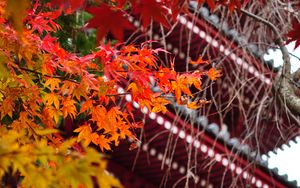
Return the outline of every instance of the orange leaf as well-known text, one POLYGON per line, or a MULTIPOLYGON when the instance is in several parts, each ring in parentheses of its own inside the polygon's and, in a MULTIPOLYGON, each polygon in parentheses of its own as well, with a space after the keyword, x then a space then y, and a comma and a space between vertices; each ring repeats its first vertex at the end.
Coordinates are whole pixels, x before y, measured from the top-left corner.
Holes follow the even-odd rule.
POLYGON ((76 107, 74 103, 75 103, 75 101, 69 98, 68 98, 64 100, 63 103, 63 107, 61 109, 63 113, 64 118, 68 116, 69 115, 74 119, 77 113, 77 111, 76 107))
POLYGON ((92 100, 88 100, 90 99, 86 100, 81 106, 81 109, 79 113, 81 113, 93 108, 93 104, 92 100))
POLYGON ((201 56, 199 56, 197 60, 198 61, 192 61, 191 59, 190 64, 195 65, 205 64, 209 64, 209 62, 205 60, 206 61, 203 60, 201 56))
POLYGON ((47 93, 44 97, 43 99, 46 105, 49 106, 53 104, 54 104, 55 108, 58 109, 59 109, 60 104, 58 96, 54 93, 52 91, 51 93, 47 93))
POLYGON ((167 100, 161 97, 159 97, 152 100, 154 106, 151 111, 157 113, 159 112, 166 113, 167 111, 166 105, 171 103, 170 102, 170 101, 167 100))
POLYGON ((61 80, 57 78, 49 78, 45 83, 44 85, 45 87, 50 86, 50 90, 53 91, 54 89, 58 89, 59 87, 59 83, 61 83, 61 80))
POLYGON ((189 103, 188 102, 187 107, 191 109, 196 110, 201 107, 200 106, 197 102, 198 101, 194 101, 189 103))
POLYGON ((104 151, 104 149, 107 150, 111 150, 110 144, 110 140, 106 138, 102 135, 98 135, 100 136, 98 137, 96 142, 99 146, 102 151, 104 151))
POLYGON ((89 145, 92 140, 91 136, 92 132, 92 130, 90 126, 91 125, 84 124, 86 125, 81 126, 78 128, 74 130, 74 132, 78 132, 79 133, 77 138, 77 142, 81 142, 79 141, 83 140, 86 142, 83 144, 88 145, 89 145))
POLYGON ((191 109, 196 110, 202 106, 202 105, 206 104, 211 103, 211 101, 201 100, 197 100, 199 101, 194 101, 187 104, 187 107, 191 109))
POLYGON ((52 119, 54 119, 55 123, 58 123, 61 116, 62 116, 62 112, 58 109, 57 109, 52 106, 48 106, 47 108, 46 106, 46 110, 52 119))
POLYGON ((134 100, 140 93, 140 89, 135 82, 131 82, 133 83, 130 83, 127 89, 127 91, 131 90, 132 96, 134 100))
POLYGON ((210 68, 208 72, 207 71, 207 75, 209 78, 210 79, 213 81, 222 76, 221 70, 217 70, 214 68, 210 68))

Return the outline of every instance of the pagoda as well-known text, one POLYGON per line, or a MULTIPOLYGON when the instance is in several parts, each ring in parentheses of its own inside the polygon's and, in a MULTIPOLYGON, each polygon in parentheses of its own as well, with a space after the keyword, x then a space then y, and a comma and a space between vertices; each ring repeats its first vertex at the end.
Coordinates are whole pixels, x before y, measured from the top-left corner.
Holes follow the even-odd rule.
MULTIPOLYGON (((204 79, 203 84, 207 87, 197 97, 212 101, 198 111, 190 110, 184 105, 173 104, 169 106, 169 112, 164 114, 149 112, 147 108, 141 109, 138 103, 134 102, 129 94, 125 97, 126 101, 131 103, 137 109, 134 113, 137 119, 144 121, 145 125, 137 134, 141 142, 135 143, 131 140, 124 141, 110 153, 109 171, 117 177, 126 188, 185 187, 205 187, 209 188, 218 187, 258 187, 267 188, 276 187, 280 188, 291 187, 297 187, 297 182, 289 182, 285 176, 280 176, 275 169, 269 169, 266 162, 261 156, 270 152, 294 139, 297 135, 295 123, 289 117, 280 107, 280 103, 274 99, 272 83, 276 75, 276 70, 267 62, 263 61, 262 55, 255 45, 250 45, 246 48, 242 48, 243 37, 225 22, 220 20, 218 15, 213 14, 204 6, 199 9, 197 3, 192 3, 188 14, 178 16, 177 21, 172 27, 167 29, 154 23, 151 30, 147 32, 128 32, 126 36, 130 43, 153 40, 159 42, 153 43, 154 47, 163 48, 175 55, 175 69, 179 71, 194 70, 198 68, 187 64, 188 60, 195 60, 200 56, 210 61, 214 67, 222 70, 224 76, 216 82, 208 84, 204 79), (133 143, 137 148, 132 148, 133 143)), ((142 27, 140 21, 131 15, 129 19, 138 30, 142 27)), ((162 61, 167 58, 165 54, 161 56, 162 61)), ((120 86, 119 93, 125 92, 120 86)))

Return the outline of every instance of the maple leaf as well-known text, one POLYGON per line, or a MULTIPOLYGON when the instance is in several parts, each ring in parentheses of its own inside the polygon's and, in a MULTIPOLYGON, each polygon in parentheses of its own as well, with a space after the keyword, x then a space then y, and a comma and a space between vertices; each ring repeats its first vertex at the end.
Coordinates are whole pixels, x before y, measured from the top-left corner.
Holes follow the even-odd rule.
POLYGON ((127 88, 127 91, 131 91, 132 96, 134 100, 142 93, 141 89, 143 88, 139 87, 138 86, 135 82, 132 82, 132 84, 131 82, 127 88))
POLYGON ((155 0, 141 0, 134 3, 133 4, 133 11, 135 14, 139 14, 141 18, 143 27, 145 28, 150 24, 152 19, 157 22, 160 23, 166 27, 169 27, 169 24, 166 16, 168 15, 168 12, 166 8, 162 6, 164 5, 163 4, 155 0))
POLYGON ((110 144, 110 140, 106 138, 104 138, 106 137, 102 135, 98 135, 100 136, 98 137, 96 142, 99 146, 102 151, 104 151, 104 149, 107 150, 111 150, 110 144))
POLYGON ((75 97, 78 101, 80 101, 82 96, 84 98, 88 98, 87 95, 88 92, 88 88, 87 84, 81 81, 81 83, 76 87, 74 89, 72 94, 74 98, 75 97))
POLYGON ((69 115, 74 119, 76 116, 77 112, 76 107, 74 103, 75 103, 75 101, 69 98, 68 98, 64 100, 63 99, 61 111, 63 112, 64 119, 65 118, 69 115))
POLYGON ((222 76, 221 70, 217 70, 214 68, 210 68, 207 73, 207 77, 208 76, 210 80, 214 81, 218 78, 222 76))
POLYGON ((59 7, 65 9, 66 14, 70 14, 80 8, 85 4, 86 0, 52 0, 51 3, 52 6, 55 7, 59 7))
POLYGON ((61 85, 61 90, 64 95, 71 95, 73 92, 76 86, 77 85, 73 82, 66 80, 65 82, 64 80, 62 87, 61 85))
POLYGON ((82 113, 93 108, 93 101, 88 99, 88 100, 85 101, 81 106, 80 112, 78 113, 82 113))
POLYGON ((294 50, 295 49, 300 45, 300 24, 296 19, 295 21, 294 19, 293 24, 292 30, 287 33, 287 37, 290 39, 287 40, 287 44, 293 41, 296 41, 295 44, 294 50))
POLYGON ((97 28, 97 36, 98 40, 102 39, 105 35, 106 36, 110 31, 114 37, 120 41, 123 41, 123 31, 126 29, 132 29, 132 26, 128 20, 124 17, 124 13, 119 9, 114 9, 106 4, 104 3, 103 3, 96 7, 89 7, 85 10, 94 16, 93 17, 93 18, 89 21, 87 26, 90 28, 97 28))
POLYGON ((236 7, 238 11, 239 10, 241 9, 241 4, 240 0, 230 0, 229 2, 225 2, 227 3, 227 7, 228 7, 230 12, 232 13, 236 7))
POLYGON ((211 101, 201 100, 196 101, 198 100, 194 101, 193 101, 187 104, 187 107, 191 109, 195 110, 199 109, 202 105, 211 103, 211 101))
POLYGON ((57 109, 59 109, 60 104, 59 99, 57 94, 56 96, 56 94, 52 92, 50 93, 45 94, 44 99, 43 97, 43 101, 44 101, 46 105, 51 106, 53 104, 55 105, 53 106, 57 109))
POLYGON ((44 113, 47 113, 53 120, 54 118, 55 123, 57 124, 59 122, 61 115, 62 117, 62 113, 59 109, 52 107, 54 106, 48 106, 48 107, 44 109, 44 113))
POLYGON ((101 106, 96 106, 91 109, 92 117, 91 119, 97 123, 98 129, 99 130, 105 129, 104 130, 104 132, 107 133, 113 131, 113 125, 109 120, 109 116, 110 116, 107 111, 105 107, 101 106))
POLYGON ((195 110, 201 107, 200 106, 200 105, 197 104, 197 101, 194 101, 187 104, 188 109, 189 108, 195 110))
POLYGON ((45 87, 50 86, 50 90, 53 91, 55 90, 53 89, 58 89, 59 87, 60 82, 61 84, 61 80, 57 78, 49 78, 45 83, 44 85, 45 87))
POLYGON ((177 80, 171 82, 172 86, 172 90, 174 91, 177 103, 178 101, 179 103, 182 93, 182 92, 190 96, 192 96, 192 94, 190 90, 187 85, 189 84, 188 81, 184 75, 180 75, 182 76, 179 76, 177 80))
POLYGON ((199 2, 200 4, 204 2, 206 2, 208 6, 212 11, 216 9, 217 5, 222 5, 227 6, 230 12, 233 12, 236 7, 238 11, 239 9, 240 11, 241 5, 241 1, 239 0, 198 0, 198 4, 199 2))
POLYGON ((0 118, 2 119, 6 114, 10 116, 11 117, 12 117, 14 109, 15 104, 14 103, 13 101, 15 100, 11 97, 8 97, 6 98, 1 102, 0 111, 0 118))
POLYGON ((201 81, 201 76, 204 74, 199 71, 196 71, 191 74, 184 74, 186 81, 189 85, 193 85, 199 90, 203 89, 201 87, 202 82, 201 81))
POLYGON ((192 61, 191 59, 190 64, 195 65, 205 64, 209 64, 209 62, 205 60, 204 61, 200 55, 196 61, 192 61))
POLYGON ((92 140, 91 133, 92 135, 92 130, 90 126, 91 125, 85 124, 81 126, 73 131, 74 132, 79 133, 77 138, 77 142, 81 142, 79 141, 84 140, 84 143, 86 146, 89 145, 92 140))
POLYGON ((15 29, 20 33, 22 32, 23 24, 23 20, 25 17, 27 13, 26 10, 29 6, 30 4, 28 0, 21 0, 17 1, 13 0, 7 0, 7 3, 5 12, 5 16, 12 21, 12 23, 15 29))
POLYGON ((189 11, 189 1, 183 0, 165 0, 161 1, 163 2, 165 6, 169 8, 171 10, 172 16, 173 21, 176 21, 176 19, 179 13, 188 13, 189 11))
POLYGON ((151 111, 157 113, 159 112, 166 113, 167 111, 166 105, 172 103, 164 98, 160 97, 159 97, 157 98, 152 99, 153 105, 153 107, 151 111))
POLYGON ((42 75, 46 75, 47 74, 51 76, 55 73, 55 69, 51 61, 47 61, 43 63, 42 66, 42 75))

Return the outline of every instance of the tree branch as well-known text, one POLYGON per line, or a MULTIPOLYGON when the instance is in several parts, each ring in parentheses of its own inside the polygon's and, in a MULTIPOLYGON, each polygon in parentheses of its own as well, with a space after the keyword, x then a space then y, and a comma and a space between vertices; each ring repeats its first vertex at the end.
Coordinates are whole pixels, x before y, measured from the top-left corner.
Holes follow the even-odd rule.
POLYGON ((276 37, 275 42, 275 44, 279 46, 283 56, 283 62, 284 60, 283 69, 283 74, 285 74, 289 75, 291 70, 291 65, 290 60, 289 53, 284 43, 284 41, 278 30, 275 25, 271 23, 263 18, 256 15, 243 9, 239 10, 244 14, 266 25, 271 28, 271 29, 274 33, 276 37))
POLYGON ((285 43, 280 33, 276 27, 275 25, 263 18, 252 13, 247 11, 248 10, 241 9, 241 12, 247 16, 248 16, 264 24, 270 28, 272 30, 276 37, 275 42, 275 44, 279 46, 282 54, 283 62, 283 66, 282 73, 279 78, 277 78, 273 84, 275 91, 279 91, 280 96, 282 100, 283 105, 287 106, 292 113, 296 115, 300 115, 300 98, 296 95, 295 90, 295 86, 293 82, 291 82, 291 80, 295 81, 299 81, 292 78, 295 76, 299 77, 297 71, 296 73, 292 75, 291 72, 291 64, 290 60, 289 53, 285 45, 285 43))

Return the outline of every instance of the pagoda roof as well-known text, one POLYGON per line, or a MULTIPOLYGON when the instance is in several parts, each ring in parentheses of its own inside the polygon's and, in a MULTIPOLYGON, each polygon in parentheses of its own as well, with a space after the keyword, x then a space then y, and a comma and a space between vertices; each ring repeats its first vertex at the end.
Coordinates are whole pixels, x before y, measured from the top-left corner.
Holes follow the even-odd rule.
MULTIPOLYGON (((248 151, 243 150, 243 144, 233 144, 229 142, 234 138, 228 139, 224 139, 216 132, 211 128, 210 124, 205 117, 198 118, 199 121, 193 125, 187 123, 183 120, 177 118, 175 114, 169 112, 165 114, 157 114, 149 111, 145 108, 141 110, 138 103, 133 102, 133 106, 141 112, 135 112, 136 115, 145 116, 145 126, 141 134, 145 135, 141 143, 137 143, 137 149, 130 151, 130 145, 133 141, 132 139, 115 148, 111 155, 112 164, 121 164, 126 169, 131 169, 137 176, 143 177, 143 181, 139 180, 140 183, 144 181, 150 183, 145 187, 157 187, 163 183, 168 187, 176 185, 181 188, 186 184, 186 180, 189 179, 188 183, 189 187, 195 186, 206 187, 229 187, 234 184, 240 187, 246 187, 250 185, 254 187, 297 187, 297 182, 288 182, 286 175, 280 176, 275 169, 268 169, 266 162, 261 159, 258 154, 251 156, 248 151)), ((132 102, 130 97, 127 97, 127 102, 132 102)), ((122 176, 116 171, 116 175, 122 176)), ((131 188, 133 185, 126 185, 131 188)), ((123 173, 126 173, 123 169, 123 173)))
MULTIPOLYGON (((270 139, 266 140, 258 150, 245 143, 236 135, 222 128, 223 125, 204 114, 190 110, 182 106, 174 105, 169 113, 163 114, 150 113, 147 109, 139 109, 139 103, 133 102, 138 111, 135 116, 143 118, 146 124, 141 132, 141 143, 136 143, 137 149, 130 151, 132 141, 124 142, 111 153, 111 169, 119 178, 125 173, 134 179, 137 175, 139 180, 135 185, 127 181, 127 187, 170 187, 174 186, 181 187, 188 185, 188 187, 229 187, 233 185, 240 187, 287 187, 297 187, 297 182, 289 182, 285 176, 281 176, 274 170, 268 168, 266 161, 261 159, 261 152, 265 153, 286 142, 287 141, 278 135, 287 133, 281 133, 275 128, 269 130, 270 139), (179 118, 178 113, 182 114, 179 118)), ((181 15, 177 17, 178 22, 166 36, 161 36, 160 26, 153 26, 153 32, 146 33, 146 37, 159 41, 164 48, 177 56, 176 65, 177 70, 183 69, 183 63, 189 58, 194 59, 199 56, 199 51, 209 44, 213 52, 209 55, 214 56, 221 54, 227 58, 223 68, 229 73, 228 67, 246 71, 246 77, 255 78, 256 82, 262 84, 269 89, 276 74, 260 63, 260 59, 238 48, 236 43, 229 41, 228 37, 219 33, 216 28, 220 29, 213 15, 204 13, 206 9, 202 9, 205 20, 197 18, 191 13, 187 15, 181 15), (190 36, 194 39, 190 41, 191 47, 186 47, 190 36), (191 35, 185 35, 183 29, 190 31, 191 35)), ((220 82, 221 89, 228 90, 231 86, 225 82, 220 82)), ((139 29, 140 22, 132 17, 128 19, 139 29)), ((244 102, 249 104, 250 96, 244 96, 244 102)), ((132 102, 130 96, 126 97, 127 102, 132 102)), ((249 48, 250 53, 260 53, 249 48)), ((297 134, 286 137, 294 138, 297 134)), ((291 131, 296 127, 290 127, 291 131)), ((284 117, 281 122, 285 121, 284 117)))

